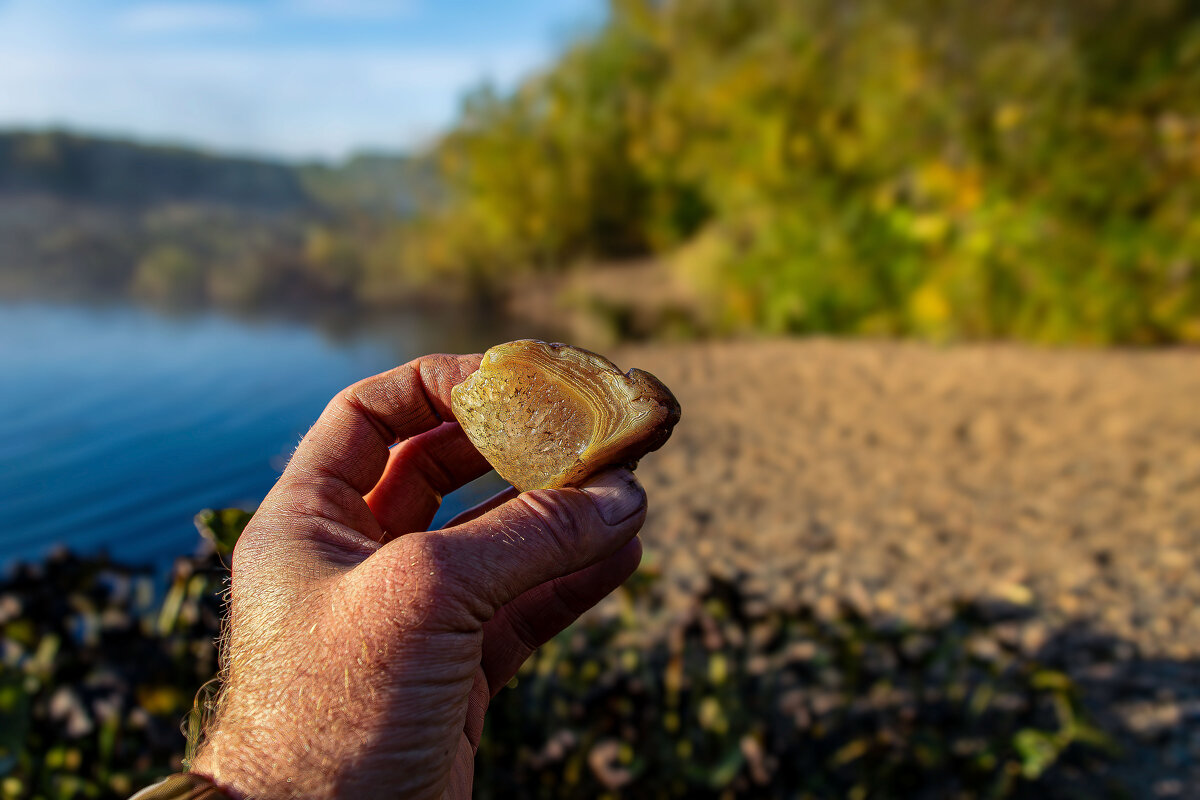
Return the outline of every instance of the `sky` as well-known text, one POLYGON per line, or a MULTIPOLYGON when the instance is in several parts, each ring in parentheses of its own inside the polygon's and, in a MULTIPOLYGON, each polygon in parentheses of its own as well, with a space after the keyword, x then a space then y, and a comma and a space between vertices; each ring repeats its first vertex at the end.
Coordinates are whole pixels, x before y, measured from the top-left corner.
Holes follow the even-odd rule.
POLYGON ((598 24, 604 17, 605 0, 275 0, 209 1, 175 0, 0 0, 0 128, 57 128, 198 146, 223 152, 301 159, 337 159, 362 150, 409 151, 420 149, 453 121, 462 93, 486 80, 505 90, 549 62, 573 38, 598 24))

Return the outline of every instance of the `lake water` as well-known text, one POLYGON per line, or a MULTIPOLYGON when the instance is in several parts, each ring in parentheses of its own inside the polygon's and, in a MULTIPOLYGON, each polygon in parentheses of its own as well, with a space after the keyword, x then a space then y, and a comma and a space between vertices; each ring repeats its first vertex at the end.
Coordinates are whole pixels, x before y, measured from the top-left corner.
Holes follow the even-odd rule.
MULTIPOLYGON (((502 336, 452 317, 406 313, 362 329, 323 329, 294 322, 246 321, 213 314, 175 318, 132 307, 89 308, 32 304, 0 304, 0 566, 39 557, 58 544, 86 554, 102 551, 131 562, 165 564, 175 555, 193 552, 199 539, 191 518, 202 507, 255 506, 272 485, 295 445, 336 391, 360 379, 428 352, 469 352, 485 348, 502 336)), ((504 486, 494 474, 448 499, 439 520, 490 495, 504 486)))

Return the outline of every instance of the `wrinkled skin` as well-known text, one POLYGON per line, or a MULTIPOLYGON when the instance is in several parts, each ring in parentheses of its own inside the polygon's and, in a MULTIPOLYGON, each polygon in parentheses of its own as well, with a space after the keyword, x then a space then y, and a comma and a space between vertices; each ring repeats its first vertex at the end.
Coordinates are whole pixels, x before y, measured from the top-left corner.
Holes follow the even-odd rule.
POLYGON ((219 708, 192 767, 235 797, 466 798, 471 792, 474 759, 489 699, 506 684, 533 650, 622 583, 635 569, 642 551, 636 535, 645 517, 645 492, 625 470, 606 472, 582 488, 503 493, 440 530, 426 531, 443 495, 486 472, 489 467, 451 419, 449 390, 477 367, 480 356, 430 356, 358 383, 332 400, 243 534, 233 556, 232 608, 225 653, 227 676, 219 708))

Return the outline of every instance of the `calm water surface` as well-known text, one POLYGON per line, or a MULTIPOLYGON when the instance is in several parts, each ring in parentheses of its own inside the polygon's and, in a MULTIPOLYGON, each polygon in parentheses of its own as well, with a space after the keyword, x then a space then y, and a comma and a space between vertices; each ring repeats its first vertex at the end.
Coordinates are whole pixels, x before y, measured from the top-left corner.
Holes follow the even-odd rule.
MULTIPOLYGON (((164 563, 177 554, 191 553, 199 540, 191 518, 201 507, 254 506, 274 483, 286 458, 329 400, 340 388, 424 353, 476 351, 499 339, 494 333, 465 331, 458 321, 408 314, 367 330, 333 335, 296 323, 239 321, 214 314, 176 318, 130 307, 102 308, 0 304, 0 566, 41 556, 58 544, 86 554, 104 550, 127 561, 164 563)), ((440 519, 491 494, 503 485, 494 475, 449 498, 440 519)))

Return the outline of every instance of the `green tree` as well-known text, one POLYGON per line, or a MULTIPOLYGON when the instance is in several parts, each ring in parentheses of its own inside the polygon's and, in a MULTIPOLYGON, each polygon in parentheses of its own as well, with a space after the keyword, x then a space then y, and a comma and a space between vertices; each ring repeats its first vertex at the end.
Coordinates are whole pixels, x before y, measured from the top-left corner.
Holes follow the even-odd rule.
POLYGON ((949 3, 942 0, 614 0, 607 23, 509 96, 484 88, 467 98, 460 123, 437 148, 447 195, 429 223, 438 271, 471 275, 474 283, 503 280, 516 271, 558 269, 578 259, 658 253, 707 297, 696 316, 714 330, 835 331, 950 337, 1019 337, 1046 341, 1147 342, 1200 339, 1200 214, 1200 16, 1188 0, 1123 3, 1112 0, 1004 0, 992 3, 949 3))

